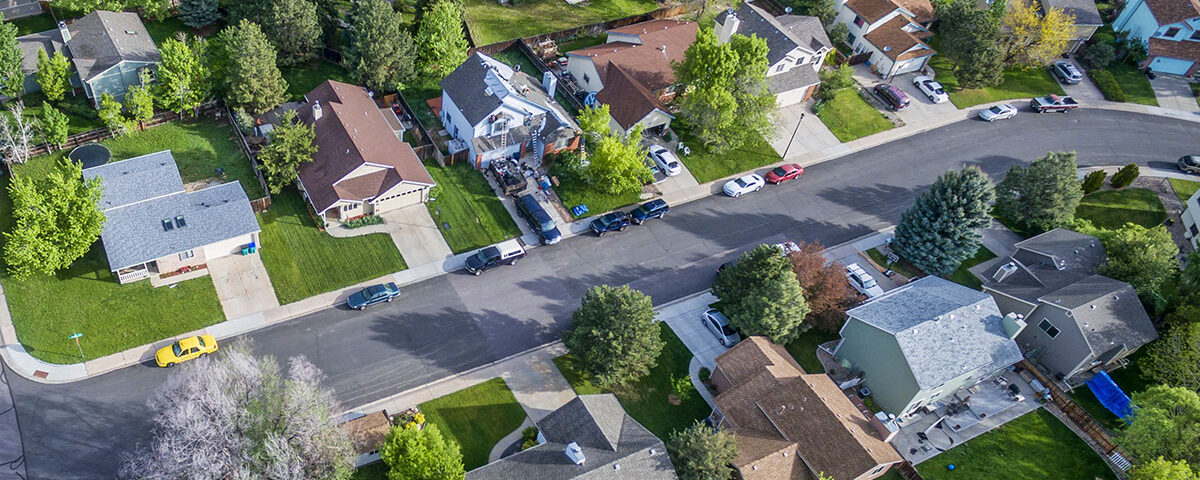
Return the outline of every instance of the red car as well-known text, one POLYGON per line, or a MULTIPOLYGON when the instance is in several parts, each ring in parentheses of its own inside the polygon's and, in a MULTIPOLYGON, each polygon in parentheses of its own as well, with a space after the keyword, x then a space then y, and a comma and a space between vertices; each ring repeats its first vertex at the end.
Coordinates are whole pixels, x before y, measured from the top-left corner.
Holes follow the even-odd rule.
POLYGON ((804 173, 804 169, 798 164, 784 164, 768 172, 765 178, 766 182, 772 184, 780 184, 784 182, 798 177, 804 173))

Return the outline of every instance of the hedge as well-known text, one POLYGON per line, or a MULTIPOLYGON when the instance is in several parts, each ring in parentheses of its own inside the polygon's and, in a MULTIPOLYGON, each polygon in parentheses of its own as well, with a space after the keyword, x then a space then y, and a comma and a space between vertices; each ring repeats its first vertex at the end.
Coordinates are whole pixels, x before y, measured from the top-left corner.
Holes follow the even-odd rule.
POLYGON ((1126 95, 1112 73, 1106 70, 1090 70, 1088 74, 1107 100, 1118 102, 1126 102, 1126 95))

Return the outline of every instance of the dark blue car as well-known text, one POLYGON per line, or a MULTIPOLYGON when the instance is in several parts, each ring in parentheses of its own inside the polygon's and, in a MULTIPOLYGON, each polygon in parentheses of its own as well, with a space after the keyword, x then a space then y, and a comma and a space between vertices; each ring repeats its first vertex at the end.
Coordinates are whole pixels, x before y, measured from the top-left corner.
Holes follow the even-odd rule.
POLYGON ((594 220, 590 224, 590 229, 599 236, 603 236, 606 233, 612 231, 622 231, 631 224, 630 216, 624 212, 616 211, 604 215, 594 220))
POLYGON ((347 303, 350 308, 362 310, 371 305, 383 302, 389 302, 401 295, 401 291, 395 283, 388 283, 371 286, 353 294, 348 298, 347 303))
POLYGON ((534 196, 529 193, 518 198, 516 202, 520 213, 528 219, 532 229, 539 235, 543 244, 552 245, 561 241, 562 236, 554 221, 538 202, 534 196))
POLYGON ((646 220, 663 217, 670 209, 669 205, 664 200, 658 199, 643 204, 631 211, 629 215, 632 223, 640 225, 646 220))

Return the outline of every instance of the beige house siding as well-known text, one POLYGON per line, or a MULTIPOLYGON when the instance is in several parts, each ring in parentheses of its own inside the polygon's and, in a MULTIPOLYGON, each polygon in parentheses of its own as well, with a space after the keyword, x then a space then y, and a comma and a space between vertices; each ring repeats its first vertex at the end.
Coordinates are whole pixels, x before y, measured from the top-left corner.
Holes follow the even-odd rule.
POLYGON ((378 214, 403 207, 420 204, 427 201, 429 191, 431 187, 427 185, 403 182, 381 195, 373 203, 373 213, 378 214))
POLYGON ((189 258, 181 258, 183 252, 164 256, 155 260, 159 273, 165 273, 172 272, 186 266, 194 266, 204 264, 208 261, 203 247, 190 250, 193 255, 189 258))
POLYGON ((390 168, 369 164, 362 164, 343 177, 342 181, 381 171, 387 170, 390 168))

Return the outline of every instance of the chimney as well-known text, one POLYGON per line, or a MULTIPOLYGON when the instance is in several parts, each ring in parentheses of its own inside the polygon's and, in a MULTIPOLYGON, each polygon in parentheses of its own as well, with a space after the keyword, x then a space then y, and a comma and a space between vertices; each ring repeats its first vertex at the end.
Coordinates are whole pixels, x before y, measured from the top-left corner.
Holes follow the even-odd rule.
POLYGON ((1019 334, 1027 325, 1022 316, 1016 313, 1008 313, 1002 320, 1002 326, 1008 339, 1015 339, 1019 334))
POLYGON ((319 101, 315 101, 313 105, 312 110, 313 118, 314 122, 322 117, 322 108, 319 103, 319 101))
POLYGON ((64 43, 69 42, 71 38, 71 35, 68 28, 66 23, 62 21, 58 22, 58 29, 62 38, 64 43))
POLYGON ((993 280, 996 282, 1002 282, 1006 278, 1017 271, 1017 265, 1013 262, 1008 262, 1000 267, 993 275, 993 280))
POLYGON ((572 442, 565 448, 565 453, 572 462, 577 465, 583 465, 586 459, 580 446, 576 442, 572 442))
POLYGON ((725 22, 721 24, 718 32, 718 41, 723 44, 729 42, 733 34, 735 34, 740 24, 740 18, 739 20, 731 8, 725 18, 725 22))
POLYGON ((549 71, 543 72, 542 85, 547 94, 548 98, 555 98, 557 80, 553 73, 549 71))

